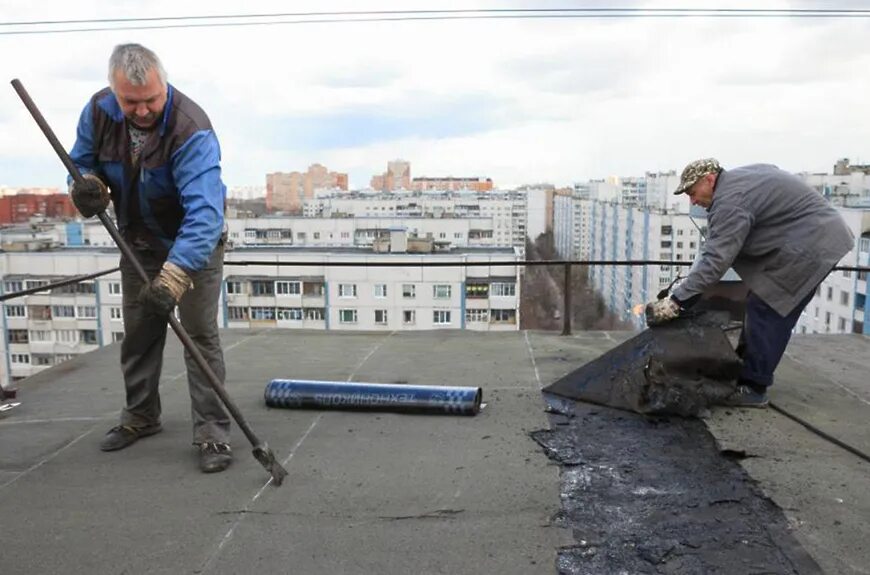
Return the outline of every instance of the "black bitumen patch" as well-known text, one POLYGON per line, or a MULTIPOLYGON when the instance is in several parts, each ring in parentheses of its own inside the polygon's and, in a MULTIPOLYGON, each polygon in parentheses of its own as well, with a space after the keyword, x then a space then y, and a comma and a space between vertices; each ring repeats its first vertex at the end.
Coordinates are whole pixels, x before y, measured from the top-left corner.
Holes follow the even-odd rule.
POLYGON ((562 507, 555 518, 557 524, 572 529, 576 545, 559 550, 556 566, 560 575, 597 575, 605 573, 661 574, 821 574, 821 569, 790 533, 784 513, 764 495, 735 459, 736 453, 721 454, 702 421, 676 417, 646 416, 580 402, 571 404, 571 414, 550 413, 551 429, 533 432, 531 437, 543 447, 547 456, 560 465, 562 507))

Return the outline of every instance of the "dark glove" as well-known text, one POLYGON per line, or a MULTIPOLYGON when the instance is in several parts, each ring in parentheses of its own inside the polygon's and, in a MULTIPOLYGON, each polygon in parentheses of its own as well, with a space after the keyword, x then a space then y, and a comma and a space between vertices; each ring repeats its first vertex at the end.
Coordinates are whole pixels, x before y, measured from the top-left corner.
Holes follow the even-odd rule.
POLYGON ((74 182, 69 189, 73 203, 84 218, 90 218, 106 210, 110 200, 110 196, 107 188, 104 182, 97 176, 93 174, 83 174, 83 182, 79 184, 74 182))
POLYGON ((645 312, 647 326, 651 327, 663 324, 679 317, 681 308, 679 303, 671 297, 666 298, 651 302, 646 305, 645 312))
POLYGON ((147 312, 160 317, 168 317, 184 294, 192 285, 192 280, 186 272, 176 265, 167 260, 155 279, 150 283, 143 285, 138 296, 139 303, 143 305, 147 312))

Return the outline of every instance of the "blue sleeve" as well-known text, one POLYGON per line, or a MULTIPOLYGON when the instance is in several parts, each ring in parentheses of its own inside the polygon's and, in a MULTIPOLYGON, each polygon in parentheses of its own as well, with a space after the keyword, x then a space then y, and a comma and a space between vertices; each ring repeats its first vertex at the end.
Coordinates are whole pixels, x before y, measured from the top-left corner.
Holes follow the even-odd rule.
MULTIPOLYGON (((77 128, 75 144, 70 152, 70 157, 82 174, 97 172, 97 159, 94 141, 93 102, 89 101, 81 113, 77 128)), ((68 186, 72 184, 72 177, 68 175, 67 182, 68 186)))
POLYGON ((176 238, 168 256, 167 260, 192 273, 205 267, 223 231, 225 188, 221 180, 220 149, 216 135, 210 130, 202 130, 195 133, 172 155, 171 162, 173 177, 177 187, 184 215, 176 238))

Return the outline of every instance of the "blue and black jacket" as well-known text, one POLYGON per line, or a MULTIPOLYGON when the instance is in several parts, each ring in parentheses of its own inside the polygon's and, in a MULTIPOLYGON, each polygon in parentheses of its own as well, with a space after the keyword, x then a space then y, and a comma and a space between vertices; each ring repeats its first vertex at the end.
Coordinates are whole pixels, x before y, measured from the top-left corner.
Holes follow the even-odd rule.
POLYGON ((169 84, 166 103, 160 123, 148 137, 136 165, 132 164, 127 123, 114 95, 107 87, 92 97, 80 116, 76 142, 70 154, 74 162, 83 173, 95 173, 108 184, 121 233, 129 241, 145 241, 150 248, 190 273, 205 267, 223 232, 226 189, 221 179, 220 147, 207 115, 196 103, 169 84))

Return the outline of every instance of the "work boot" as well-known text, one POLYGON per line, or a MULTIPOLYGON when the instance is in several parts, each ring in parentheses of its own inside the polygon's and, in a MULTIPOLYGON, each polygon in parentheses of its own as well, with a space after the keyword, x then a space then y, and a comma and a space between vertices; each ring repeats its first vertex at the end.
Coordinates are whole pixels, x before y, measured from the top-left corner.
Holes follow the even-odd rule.
POLYGON ((733 394, 724 399, 721 405, 732 407, 747 407, 764 408, 770 403, 765 390, 746 384, 739 384, 733 394))
POLYGON ((103 451, 110 451, 119 450, 127 447, 141 438, 156 434, 162 430, 162 426, 159 423, 143 427, 136 427, 125 425, 119 425, 109 430, 100 443, 100 449, 103 451))
POLYGON ((232 462, 232 454, 230 445, 226 443, 209 442, 199 444, 200 452, 199 461, 202 472, 207 473, 223 472, 232 462))

